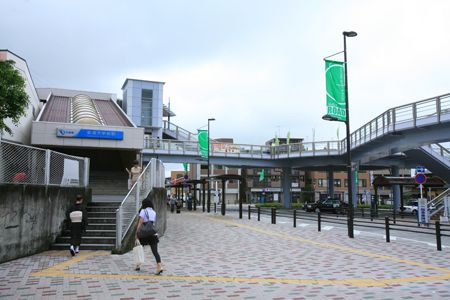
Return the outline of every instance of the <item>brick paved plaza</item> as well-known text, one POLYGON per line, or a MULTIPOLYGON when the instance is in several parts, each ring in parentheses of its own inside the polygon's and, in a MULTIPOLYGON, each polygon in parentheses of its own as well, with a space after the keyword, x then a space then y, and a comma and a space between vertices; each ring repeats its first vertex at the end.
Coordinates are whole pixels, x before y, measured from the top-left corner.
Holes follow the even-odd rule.
POLYGON ((231 213, 225 217, 197 212, 181 214, 168 214, 168 231, 160 242, 160 252, 164 268, 163 276, 153 276, 154 262, 150 249, 146 248, 146 261, 141 271, 134 271, 132 252, 122 255, 112 255, 108 252, 84 251, 73 259, 67 251, 50 251, 5 263, 0 266, 0 299, 7 299, 313 299, 450 299, 450 253, 448 247, 439 252, 426 244, 403 240, 387 243, 381 238, 372 236, 358 236, 354 239, 347 238, 345 230, 333 230, 318 232, 315 226, 294 227, 288 224, 271 224, 264 219, 260 222, 246 219, 239 220, 236 213, 231 213))

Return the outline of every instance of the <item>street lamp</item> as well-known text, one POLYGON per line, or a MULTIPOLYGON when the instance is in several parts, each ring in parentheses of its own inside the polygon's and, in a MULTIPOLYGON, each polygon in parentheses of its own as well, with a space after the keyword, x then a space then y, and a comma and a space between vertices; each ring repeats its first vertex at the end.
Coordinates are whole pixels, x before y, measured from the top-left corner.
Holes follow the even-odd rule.
POLYGON ((208 191, 207 206, 207 210, 208 214, 210 212, 211 196, 210 176, 210 123, 211 121, 215 121, 215 118, 209 118, 208 121, 208 133, 207 137, 208 143, 207 161, 208 165, 208 172, 207 176, 208 182, 208 191))
MULTIPOLYGON (((343 31, 344 47, 344 60, 345 92, 346 114, 345 122, 346 128, 346 151, 347 157, 346 161, 347 173, 348 200, 349 204, 347 224, 348 226, 348 236, 353 239, 354 235, 353 228, 354 206, 353 208, 352 182, 351 177, 352 177, 351 154, 350 140, 351 136, 350 137, 349 109, 348 90, 347 67, 346 37, 353 37, 357 36, 357 33, 353 31, 343 31)), ((321 118, 328 121, 339 121, 336 117, 327 114, 321 118)))

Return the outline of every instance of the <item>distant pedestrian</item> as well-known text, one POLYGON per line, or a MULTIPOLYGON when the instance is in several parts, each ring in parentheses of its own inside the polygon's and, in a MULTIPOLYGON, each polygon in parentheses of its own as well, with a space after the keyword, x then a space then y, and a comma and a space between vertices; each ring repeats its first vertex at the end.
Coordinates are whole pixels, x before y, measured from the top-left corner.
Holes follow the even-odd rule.
MULTIPOLYGON (((152 222, 156 227, 156 211, 155 213, 152 200, 147 197, 147 198, 143 200, 141 208, 139 214, 139 219, 136 232, 136 241, 138 238, 138 234, 140 227, 144 224, 148 222, 152 222)), ((150 245, 151 250, 155 258, 156 262, 156 270, 155 275, 160 275, 163 271, 161 264, 161 260, 160 256, 158 252, 158 243, 159 241, 158 234, 156 234, 147 239, 139 239, 139 241, 142 246, 146 245, 150 245)), ((141 266, 136 266, 135 270, 139 271, 141 266)))
POLYGON ((131 183, 129 187, 129 189, 131 189, 138 179, 142 171, 142 169, 139 165, 139 161, 135 160, 133 161, 133 165, 130 170, 127 167, 126 170, 129 175, 129 179, 131 179, 131 183))
POLYGON ((174 213, 175 207, 177 203, 176 197, 173 194, 170 199, 170 207, 171 213, 174 213))
POLYGON ((66 214, 66 218, 71 233, 71 237, 70 246, 69 250, 72 256, 79 252, 79 248, 81 243, 82 233, 85 232, 88 220, 87 219, 87 213, 85 208, 83 204, 83 195, 77 194, 75 199, 75 203, 67 210, 66 214))

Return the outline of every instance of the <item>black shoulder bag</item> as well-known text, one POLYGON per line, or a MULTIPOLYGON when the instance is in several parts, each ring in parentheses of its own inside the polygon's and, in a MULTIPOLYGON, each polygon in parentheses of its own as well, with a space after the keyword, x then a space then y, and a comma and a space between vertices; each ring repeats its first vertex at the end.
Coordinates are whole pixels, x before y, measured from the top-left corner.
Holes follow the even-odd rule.
MULTIPOLYGON (((141 225, 137 235, 139 239, 148 239, 155 235, 157 232, 156 228, 154 227, 153 223, 154 222, 149 220, 150 221, 145 222, 141 225)), ((147 219, 149 219, 149 216, 146 209, 144 210, 147 217, 147 219)))

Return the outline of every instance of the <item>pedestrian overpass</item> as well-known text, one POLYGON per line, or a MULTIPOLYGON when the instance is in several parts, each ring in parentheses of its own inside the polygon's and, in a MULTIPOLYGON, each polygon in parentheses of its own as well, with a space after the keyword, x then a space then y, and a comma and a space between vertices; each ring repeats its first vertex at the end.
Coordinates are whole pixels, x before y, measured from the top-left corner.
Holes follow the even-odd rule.
MULTIPOLYGON (((423 165, 450 183, 450 152, 439 143, 450 142, 450 93, 392 108, 387 110, 358 129, 351 134, 351 140, 352 164, 362 170, 367 169, 392 168, 394 177, 399 172, 399 168, 413 168, 418 164, 423 165)), ((304 142, 296 144, 273 146, 261 145, 231 144, 214 142, 210 142, 210 164, 244 167, 264 167, 283 168, 283 174, 291 174, 291 168, 299 168, 309 170, 325 170, 331 177, 333 171, 346 170, 346 139, 339 141, 304 142)), ((184 162, 198 164, 207 164, 207 160, 201 158, 198 143, 191 139, 187 141, 173 140, 159 140, 145 139, 143 154, 146 161, 153 157, 157 157, 164 162, 171 163, 179 163, 184 162)), ((289 193, 290 181, 290 176, 282 176, 283 190, 289 193)), ((290 196, 285 193, 285 198, 290 200, 290 196)))

